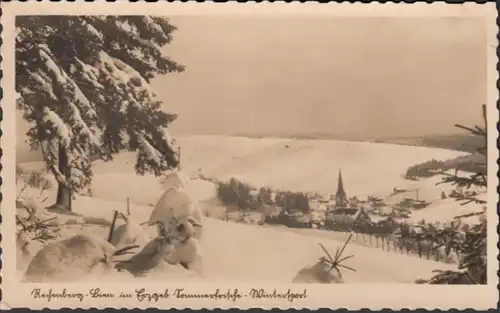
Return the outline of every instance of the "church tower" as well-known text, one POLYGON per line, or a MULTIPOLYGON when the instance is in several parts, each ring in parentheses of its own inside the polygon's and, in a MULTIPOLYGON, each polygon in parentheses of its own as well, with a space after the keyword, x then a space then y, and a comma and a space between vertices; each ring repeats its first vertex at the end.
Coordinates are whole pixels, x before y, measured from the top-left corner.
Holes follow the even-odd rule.
POLYGON ((341 171, 339 169, 339 172, 337 190, 335 197, 335 209, 346 208, 348 207, 348 201, 346 193, 344 189, 341 171))

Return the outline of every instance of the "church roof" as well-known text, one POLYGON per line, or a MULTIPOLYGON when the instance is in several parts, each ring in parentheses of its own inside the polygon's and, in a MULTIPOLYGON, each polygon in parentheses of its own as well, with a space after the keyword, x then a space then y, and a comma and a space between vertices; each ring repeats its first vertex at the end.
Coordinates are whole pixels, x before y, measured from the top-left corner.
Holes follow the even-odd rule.
POLYGON ((360 210, 357 208, 337 208, 339 209, 332 210, 330 213, 334 215, 353 215, 357 214, 360 210))

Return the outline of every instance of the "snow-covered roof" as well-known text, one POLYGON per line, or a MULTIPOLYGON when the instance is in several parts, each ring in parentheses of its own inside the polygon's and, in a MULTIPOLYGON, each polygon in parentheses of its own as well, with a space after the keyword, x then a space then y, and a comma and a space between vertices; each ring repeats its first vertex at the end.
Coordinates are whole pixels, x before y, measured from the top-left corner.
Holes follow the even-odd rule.
POLYGON ((329 213, 331 214, 336 215, 353 215, 357 214, 360 210, 357 208, 338 208, 340 209, 333 210, 329 213))

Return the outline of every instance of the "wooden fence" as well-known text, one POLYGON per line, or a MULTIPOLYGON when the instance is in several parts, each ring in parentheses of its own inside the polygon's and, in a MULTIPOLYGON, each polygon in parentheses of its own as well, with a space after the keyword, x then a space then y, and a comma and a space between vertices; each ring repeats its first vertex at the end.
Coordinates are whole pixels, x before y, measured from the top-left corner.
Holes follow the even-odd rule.
MULTIPOLYGON (((404 239, 396 237, 391 233, 376 233, 372 234, 353 231, 352 242, 367 247, 377 248, 387 252, 413 255, 425 259, 446 263, 458 263, 458 256, 454 253, 446 255, 444 247, 436 248, 436 243, 426 240, 418 241, 414 238, 410 238, 404 239)), ((276 217, 277 218, 267 218, 264 224, 273 225, 283 225, 301 232, 313 231, 314 229, 308 225, 299 225, 297 223, 290 223, 290 220, 276 217)), ((320 231, 325 238, 343 241, 350 232, 335 230, 329 230, 322 228, 320 231)), ((221 219, 242 222, 244 221, 240 218, 236 218, 235 212, 231 212, 232 214, 220 216, 221 219)))
POLYGON ((447 263, 458 263, 458 257, 453 253, 446 255, 444 247, 435 248, 434 243, 429 241, 417 241, 413 239, 406 239, 397 238, 391 235, 381 235, 369 234, 354 232, 352 239, 355 243, 369 247, 378 248, 385 251, 417 256, 424 259, 447 263))

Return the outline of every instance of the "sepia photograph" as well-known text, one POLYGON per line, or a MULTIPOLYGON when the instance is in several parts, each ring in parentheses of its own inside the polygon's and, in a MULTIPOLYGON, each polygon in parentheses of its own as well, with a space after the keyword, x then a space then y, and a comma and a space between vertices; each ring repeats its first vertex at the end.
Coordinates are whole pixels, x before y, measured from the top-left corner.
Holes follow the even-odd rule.
MULTIPOLYGON (((15 210, 15 219, 3 216, 2 237, 15 238, 15 282, 17 286, 42 284, 130 284, 133 297, 141 284, 254 284, 242 298, 287 298, 292 305, 312 292, 307 287, 358 284, 381 284, 401 288, 411 285, 479 285, 497 287, 498 251, 489 252, 498 240, 496 215, 497 153, 496 72, 490 72, 497 45, 487 30, 491 19, 464 11, 444 17, 437 14, 368 15, 308 14, 193 14, 150 8, 149 14, 104 10, 100 13, 28 14, 12 16, 12 60, 5 57, 3 63, 12 62, 11 108, 4 108, 5 118, 14 127, 2 126, 4 155, 12 153, 12 203, 2 201, 2 215, 15 210), (286 289, 261 288, 258 284, 279 284, 286 289), (12 151, 5 147, 12 140, 12 151)), ((30 299, 79 297, 68 289, 33 289, 28 290, 30 299)), ((101 288, 80 296, 107 298, 101 288)), ((174 297, 182 297, 182 290, 171 287, 174 297)))

